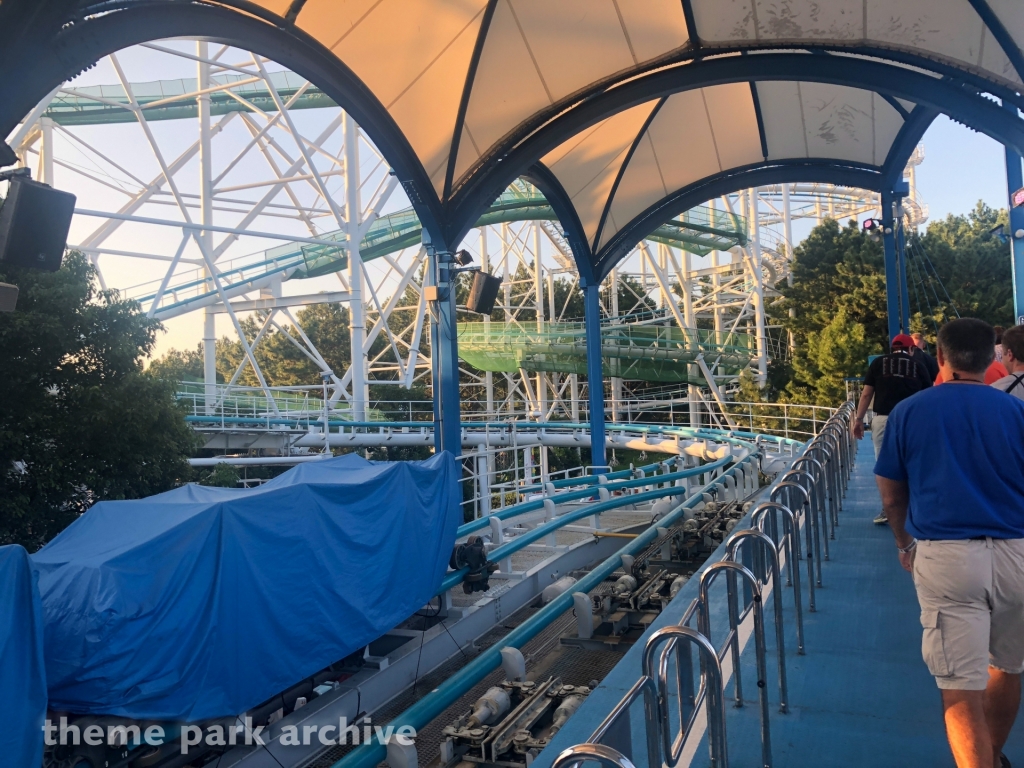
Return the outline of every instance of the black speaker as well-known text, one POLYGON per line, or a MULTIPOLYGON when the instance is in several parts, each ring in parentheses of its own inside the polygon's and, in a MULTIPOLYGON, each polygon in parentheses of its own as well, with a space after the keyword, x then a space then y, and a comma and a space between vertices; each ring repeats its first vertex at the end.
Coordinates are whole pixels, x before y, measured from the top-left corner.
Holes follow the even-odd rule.
POLYGON ((492 313, 497 295, 501 285, 501 279, 483 271, 476 271, 474 276, 467 304, 467 309, 481 314, 488 315, 492 313))
POLYGON ((0 312, 11 312, 15 310, 19 291, 17 286, 5 283, 0 283, 0 312))
POLYGON ((47 185, 22 177, 15 177, 10 180, 10 185, 7 197, 0 209, 0 261, 7 265, 55 271, 60 268, 76 201, 75 195, 54 189, 47 185))

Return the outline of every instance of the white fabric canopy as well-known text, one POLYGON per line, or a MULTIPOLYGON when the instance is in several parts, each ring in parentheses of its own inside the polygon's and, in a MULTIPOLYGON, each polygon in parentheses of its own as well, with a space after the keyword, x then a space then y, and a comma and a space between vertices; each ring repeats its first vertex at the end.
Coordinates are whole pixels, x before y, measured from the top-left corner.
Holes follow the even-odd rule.
POLYGON ((920 106, 905 91, 899 100, 859 83, 814 82, 815 52, 835 61, 877 62, 915 76, 964 80, 977 90, 1016 94, 1024 68, 1024 1, 1012 0, 418 0, 256 0, 268 11, 292 18, 296 26, 332 52, 373 93, 408 142, 440 204, 460 200, 459 193, 523 139, 592 99, 669 69, 706 68, 712 62, 744 56, 744 66, 797 52, 807 57, 806 76, 735 79, 739 82, 695 83, 642 103, 625 103, 615 115, 587 123, 557 148, 545 144, 542 162, 555 176, 579 217, 590 250, 596 254, 628 223, 653 205, 698 182, 753 165, 805 161, 834 162, 882 172, 895 149, 906 151, 899 133, 920 106))
MULTIPOLYGON (((506 136, 541 111, 656 64, 724 52, 806 46, 848 49, 885 59, 887 53, 904 64, 957 70, 1009 88, 1022 85, 1013 61, 1024 44, 1024 4, 1019 0, 578 0, 311 0, 257 0, 265 9, 281 15, 300 6, 294 23, 330 50, 368 86, 405 134, 440 199, 451 188, 506 136), (978 12, 983 5, 991 25, 978 12)), ((902 119, 892 107, 869 93, 839 87, 777 83, 758 85, 770 157, 821 157, 879 163, 902 119)), ((670 99, 651 128, 651 147, 639 150, 637 170, 666 155, 665 189, 702 171, 761 158, 755 116, 748 93, 738 86, 708 89, 670 99), (706 149, 687 161, 664 146, 670 126, 706 149)), ((585 194, 581 219, 600 195, 595 165, 605 153, 624 152, 653 104, 608 120, 578 145, 551 153, 577 196, 585 194), (593 153, 578 171, 567 170, 584 152, 593 153), (595 174, 586 190, 578 183, 592 169, 595 174)), ((632 191, 616 205, 612 218, 617 222, 634 208, 632 191)), ((629 173, 624 186, 650 183, 629 173)))

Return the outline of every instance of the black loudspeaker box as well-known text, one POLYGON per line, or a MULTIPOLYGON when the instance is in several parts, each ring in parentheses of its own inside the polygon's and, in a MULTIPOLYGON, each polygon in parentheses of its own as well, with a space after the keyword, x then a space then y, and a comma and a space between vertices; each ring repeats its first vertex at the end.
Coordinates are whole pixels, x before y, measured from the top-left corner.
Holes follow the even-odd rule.
POLYGON ((55 271, 60 268, 76 201, 75 195, 54 189, 50 186, 21 177, 13 177, 11 181, 7 197, 0 209, 0 262, 7 265, 55 271))
POLYGON ((467 304, 467 309, 480 314, 488 315, 492 313, 497 295, 501 285, 501 279, 483 271, 476 271, 474 276, 467 304))

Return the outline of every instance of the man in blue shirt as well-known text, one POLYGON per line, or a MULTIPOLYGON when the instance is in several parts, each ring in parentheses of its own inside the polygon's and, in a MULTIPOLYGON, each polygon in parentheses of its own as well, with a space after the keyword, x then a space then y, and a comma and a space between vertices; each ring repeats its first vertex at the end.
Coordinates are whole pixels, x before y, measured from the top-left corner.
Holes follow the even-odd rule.
POLYGON ((994 357, 994 330, 981 320, 959 319, 941 328, 938 339, 938 360, 946 386, 930 388, 897 404, 890 414, 875 471, 884 509, 896 539, 901 565, 913 574, 921 609, 923 658, 941 690, 947 734, 958 768, 990 768, 1010 765, 1001 752, 1019 709, 1024 652, 1024 403, 984 384, 984 374, 994 357))

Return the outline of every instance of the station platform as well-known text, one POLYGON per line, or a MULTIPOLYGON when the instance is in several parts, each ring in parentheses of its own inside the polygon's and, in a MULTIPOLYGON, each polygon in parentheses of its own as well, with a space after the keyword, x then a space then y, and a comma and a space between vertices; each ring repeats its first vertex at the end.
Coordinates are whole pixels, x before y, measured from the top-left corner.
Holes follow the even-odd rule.
MULTIPOLYGON (((808 613, 804 591, 805 656, 797 656, 791 589, 785 589, 786 647, 790 713, 779 714, 773 617, 766 611, 773 765, 788 768, 826 768, 832 766, 871 766, 875 768, 955 768, 945 737, 939 693, 921 657, 919 611, 911 576, 900 567, 889 528, 871 523, 881 506, 873 475, 874 458, 869 437, 861 441, 829 560, 823 564, 823 587, 817 591, 817 612, 808 613)), ((640 642, 606 679, 543 754, 542 766, 568 746, 587 741, 601 720, 640 676, 640 642)), ((760 766, 761 748, 752 641, 743 652, 744 708, 733 707, 731 683, 726 687, 729 766, 760 766)), ((631 708, 632 758, 637 767, 647 765, 640 701, 631 708)), ((1013 766, 1024 766, 1024 725, 1020 716, 1004 751, 1013 766)), ((686 588, 669 608, 655 628, 674 621, 696 593, 686 588)), ((708 765, 706 743, 699 744, 690 766, 708 765)), ((720 633, 715 635, 715 647, 721 647, 720 633)))

